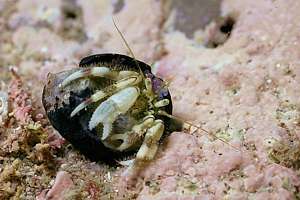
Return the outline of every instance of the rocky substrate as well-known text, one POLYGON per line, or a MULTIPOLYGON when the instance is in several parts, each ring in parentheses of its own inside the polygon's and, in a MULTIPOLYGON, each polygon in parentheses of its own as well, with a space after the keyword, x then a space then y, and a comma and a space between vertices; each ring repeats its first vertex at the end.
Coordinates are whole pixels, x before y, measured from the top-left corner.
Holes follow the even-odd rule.
POLYGON ((300 2, 291 0, 260 1, 244 0, 223 0, 219 6, 220 13, 204 26, 187 33, 177 30, 178 19, 185 17, 178 14, 185 5, 175 8, 167 1, 145 0, 138 1, 58 0, 15 0, 0 2, 0 90, 0 199, 161 199, 300 199, 300 86, 300 49, 300 2), (130 54, 111 22, 113 16, 137 58, 151 64, 157 75, 168 81, 171 94, 173 98, 173 112, 176 117, 196 125, 190 129, 173 133, 164 140, 154 161, 131 177, 126 172, 126 167, 118 166, 109 166, 102 163, 94 163, 85 158, 57 133, 48 122, 41 104, 41 96, 44 83, 48 74, 75 67, 81 58, 90 54, 109 52, 130 54))

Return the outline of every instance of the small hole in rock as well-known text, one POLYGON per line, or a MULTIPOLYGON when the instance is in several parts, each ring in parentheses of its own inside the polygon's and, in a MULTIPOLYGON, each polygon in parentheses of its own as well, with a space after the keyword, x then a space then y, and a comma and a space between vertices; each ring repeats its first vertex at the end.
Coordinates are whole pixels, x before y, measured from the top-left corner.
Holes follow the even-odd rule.
POLYGON ((220 30, 221 32, 226 34, 230 34, 233 28, 235 21, 232 19, 234 18, 228 17, 225 21, 223 25, 221 25, 220 30))
POLYGON ((213 19, 217 18, 220 14, 221 2, 223 1, 217 0, 172 0, 170 7, 173 11, 174 15, 174 28, 184 33, 187 37, 191 39, 194 37, 194 33, 200 29, 204 29, 206 25, 208 25, 213 19))
POLYGON ((66 11, 64 14, 66 18, 72 19, 76 19, 77 15, 75 12, 70 11, 66 11))
POLYGON ((86 38, 85 34, 83 31, 83 16, 82 9, 80 5, 78 5, 76 0, 65 0, 63 1, 62 2, 61 8, 62 18, 62 22, 60 26, 60 34, 61 32, 63 38, 68 39, 70 39, 80 41, 84 41, 86 38))
POLYGON ((80 8, 76 5, 76 1, 74 0, 67 0, 63 2, 62 7, 62 12, 65 20, 67 19, 71 19, 75 20, 78 16, 78 15, 80 8))
POLYGON ((229 16, 227 17, 222 17, 214 22, 214 24, 211 28, 210 33, 207 37, 206 40, 206 47, 211 48, 215 48, 225 43, 230 36, 235 24, 235 20, 233 17, 229 16))
POLYGON ((124 0, 115 0, 113 4, 113 10, 114 8, 113 13, 114 14, 118 13, 123 9, 124 5, 124 0))

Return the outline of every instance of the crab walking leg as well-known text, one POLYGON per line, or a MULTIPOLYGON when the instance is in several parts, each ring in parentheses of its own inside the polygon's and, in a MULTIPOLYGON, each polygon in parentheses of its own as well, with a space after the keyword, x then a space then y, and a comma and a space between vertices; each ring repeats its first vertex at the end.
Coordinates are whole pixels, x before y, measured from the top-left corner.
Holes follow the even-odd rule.
POLYGON ((74 116, 83 109, 87 107, 89 105, 94 102, 96 102, 106 97, 108 94, 104 92, 102 91, 103 90, 99 91, 94 94, 89 98, 85 100, 81 103, 71 112, 70 116, 72 117, 74 116))
POLYGON ((139 73, 134 71, 120 71, 117 77, 117 80, 119 80, 123 79, 127 77, 133 76, 137 76, 135 77, 139 76, 139 73))
POLYGON ((149 115, 149 116, 144 117, 143 121, 139 124, 132 127, 132 130, 122 134, 118 134, 112 135, 110 139, 113 140, 120 140, 124 141, 122 143, 116 150, 123 151, 126 149, 127 149, 138 142, 149 128, 153 125, 155 119, 153 115, 149 115))
POLYGON ((123 71, 119 72, 115 71, 111 71, 111 69, 107 67, 93 67, 91 68, 85 68, 77 71, 68 76, 59 86, 61 88, 63 88, 71 82, 78 79, 90 76, 101 77, 105 77, 109 78, 113 80, 119 80, 127 76, 133 75, 137 76, 138 73, 137 72, 129 71, 123 71))
POLYGON ((145 86, 146 87, 143 91, 143 93, 145 93, 147 97, 148 95, 149 101, 150 104, 154 98, 154 96, 152 88, 152 83, 150 78, 147 78, 144 80, 145 86))
POLYGON ((145 135, 145 137, 143 143, 140 148, 138 152, 135 160, 132 167, 136 167, 140 166, 143 162, 152 160, 156 154, 158 147, 158 143, 164 131, 164 125, 162 121, 160 120, 155 120, 151 128, 148 129, 145 135))
POLYGON ((118 116, 118 115, 126 113, 134 104, 140 93, 139 88, 137 87, 129 87, 124 89, 113 95, 106 100, 100 104, 94 112, 90 120, 89 125, 89 129, 91 130, 96 127, 99 123, 103 123, 103 134, 101 139, 104 140, 110 135, 112 129, 112 125, 118 116))
POLYGON ((154 107, 161 108, 159 107, 163 107, 169 105, 169 102, 171 102, 167 99, 163 99, 159 101, 158 100, 155 104, 154 102, 154 107))
POLYGON ((65 79, 64 78, 63 82, 58 86, 62 88, 69 84, 71 82, 77 79, 93 75, 94 76, 103 77, 109 75, 107 74, 112 74, 111 70, 107 67, 93 67, 91 68, 86 68, 79 70, 75 72, 70 75, 65 79))
POLYGON ((116 83, 108 87, 93 94, 92 96, 81 103, 73 110, 70 116, 72 117, 78 113, 80 111, 85 108, 92 103, 96 102, 104 98, 110 94, 104 91, 114 87, 113 92, 117 92, 124 88, 129 86, 133 86, 137 84, 141 81, 141 76, 130 76, 132 77, 128 77, 116 82, 116 83))

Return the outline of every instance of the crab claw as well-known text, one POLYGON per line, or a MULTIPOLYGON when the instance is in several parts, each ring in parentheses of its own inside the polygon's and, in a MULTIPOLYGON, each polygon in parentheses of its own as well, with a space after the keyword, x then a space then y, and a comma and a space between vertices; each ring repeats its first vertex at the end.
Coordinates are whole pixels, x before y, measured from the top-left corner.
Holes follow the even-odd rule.
POLYGON ((112 129, 112 125, 113 123, 120 114, 123 114, 127 112, 134 104, 140 93, 139 88, 135 87, 129 87, 122 90, 108 98, 108 99, 100 104, 94 112, 89 123, 89 129, 91 130, 96 127, 99 123, 103 123, 103 131, 102 138, 100 139, 105 140, 110 134, 112 129))

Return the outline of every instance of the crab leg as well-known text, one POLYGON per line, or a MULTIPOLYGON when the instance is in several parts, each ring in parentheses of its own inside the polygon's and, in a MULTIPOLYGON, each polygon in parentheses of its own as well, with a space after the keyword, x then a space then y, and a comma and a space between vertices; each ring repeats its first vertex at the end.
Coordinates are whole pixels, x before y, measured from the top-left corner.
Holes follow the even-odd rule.
POLYGON ((148 129, 145 135, 144 141, 139 150, 134 161, 133 161, 131 166, 127 169, 127 172, 134 172, 137 168, 137 170, 146 162, 152 160, 155 156, 158 149, 158 143, 164 131, 164 125, 162 121, 160 120, 155 120, 151 128, 148 129))
POLYGON ((96 127, 99 123, 103 123, 103 134, 101 139, 104 140, 110 135, 112 129, 112 125, 118 116, 118 115, 126 113, 134 104, 140 93, 139 88, 137 87, 129 87, 124 89, 113 95, 106 100, 100 104, 94 112, 89 123, 89 129, 91 130, 96 127))
POLYGON ((152 83, 150 78, 147 78, 144 80, 145 86, 146 87, 143 91, 149 99, 150 100, 148 100, 150 104, 154 98, 154 96, 152 88, 152 83))
MULTIPOLYGON (((129 165, 129 169, 128 167, 127 172, 128 173, 134 172, 137 168, 137 170, 147 161, 153 160, 156 154, 158 147, 158 143, 164 131, 164 125, 162 121, 160 120, 153 120, 155 119, 153 115, 150 115, 145 117, 142 123, 133 127, 132 130, 135 130, 135 132, 131 131, 130 134, 136 134, 139 132, 140 134, 144 134, 146 132, 143 143, 140 148, 134 160, 128 160, 124 162, 122 160, 121 164, 124 165, 129 165)), ((131 135, 124 133, 126 134, 121 134, 113 135, 110 139, 116 140, 120 139, 124 141, 117 149, 118 150, 122 151, 122 149, 127 149, 133 144, 131 140, 132 139, 131 135)), ((141 136, 143 135, 138 135, 141 136)))
POLYGON ((110 139, 113 140, 121 140, 124 142, 115 150, 123 151, 126 149, 127 149, 136 143, 145 133, 152 125, 155 119, 153 115, 149 115, 144 118, 142 123, 139 124, 132 127, 132 130, 122 134, 118 134, 112 135, 110 139))
POLYGON ((160 120, 155 120, 155 121, 152 127, 148 129, 145 136, 144 141, 139 150, 136 157, 136 161, 142 161, 147 160, 145 161, 151 160, 153 159, 155 155, 158 148, 158 143, 164 131, 164 125, 162 121, 160 120))
POLYGON ((109 92, 105 92, 105 91, 109 91, 112 87, 113 88, 113 92, 115 92, 119 91, 124 88, 129 86, 133 86, 137 84, 141 81, 141 77, 139 76, 132 76, 119 80, 121 81, 118 81, 114 84, 108 87, 103 90, 101 90, 92 95, 92 96, 81 103, 73 110, 70 116, 72 117, 78 113, 80 111, 85 108, 92 103, 96 102, 104 98, 110 94, 109 92))
POLYGON ((77 71, 68 76, 60 85, 59 87, 63 88, 71 82, 77 79, 93 75, 94 76, 103 77, 108 75, 109 74, 113 75, 112 74, 112 73, 108 67, 95 67, 91 68, 85 68, 77 71))
POLYGON ((167 99, 163 99, 159 101, 158 100, 155 104, 154 102, 154 106, 158 108, 166 106, 169 104, 169 100, 167 99))
POLYGON ((118 80, 131 75, 135 75, 139 74, 137 72, 129 71, 121 71, 120 73, 116 71, 111 71, 110 68, 106 67, 94 67, 90 68, 85 68, 77 71, 68 76, 60 85, 59 87, 63 88, 71 82, 78 79, 90 76, 101 77, 105 77, 109 78, 113 80, 118 80))
POLYGON ((89 98, 85 100, 81 103, 74 109, 70 115, 72 117, 74 116, 83 109, 87 107, 89 105, 94 102, 96 102, 106 97, 108 94, 104 92, 102 91, 103 90, 99 91, 94 94, 89 98))

